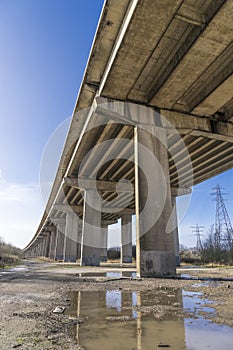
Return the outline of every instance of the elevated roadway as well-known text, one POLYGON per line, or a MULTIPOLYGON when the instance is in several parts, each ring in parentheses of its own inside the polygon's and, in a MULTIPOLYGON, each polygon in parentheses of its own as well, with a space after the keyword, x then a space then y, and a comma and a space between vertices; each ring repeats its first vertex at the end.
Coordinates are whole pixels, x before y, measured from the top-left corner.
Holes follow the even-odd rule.
POLYGON ((37 232, 24 250, 26 255, 44 255, 56 260, 74 261, 79 257, 82 265, 97 265, 106 258, 107 227, 122 218, 122 262, 131 261, 132 215, 136 214, 137 238, 137 275, 148 276, 175 273, 175 256, 178 260, 178 234, 176 226, 176 196, 188 194, 193 186, 233 167, 233 2, 229 0, 131 0, 107 0, 104 5, 82 83, 74 110, 73 117, 47 205, 37 232))

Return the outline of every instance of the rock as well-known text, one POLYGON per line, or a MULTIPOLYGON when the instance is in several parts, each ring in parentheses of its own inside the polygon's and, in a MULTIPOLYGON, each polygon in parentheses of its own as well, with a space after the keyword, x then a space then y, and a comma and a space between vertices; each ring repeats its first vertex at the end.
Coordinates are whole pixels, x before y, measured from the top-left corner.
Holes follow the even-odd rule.
POLYGON ((63 314, 66 308, 64 307, 57 306, 53 311, 53 313, 59 314, 63 314))
POLYGON ((177 302, 172 304, 174 307, 178 307, 182 305, 181 304, 177 302))
POLYGON ((81 324, 85 321, 81 318, 79 317, 73 317, 71 316, 67 318, 71 321, 72 321, 77 324, 81 324))
POLYGON ((64 333, 56 333, 58 334, 53 334, 49 336, 48 337, 49 340, 53 340, 64 337, 64 333))
POLYGON ((158 347, 163 348, 167 348, 171 346, 168 344, 162 343, 158 343, 158 347))

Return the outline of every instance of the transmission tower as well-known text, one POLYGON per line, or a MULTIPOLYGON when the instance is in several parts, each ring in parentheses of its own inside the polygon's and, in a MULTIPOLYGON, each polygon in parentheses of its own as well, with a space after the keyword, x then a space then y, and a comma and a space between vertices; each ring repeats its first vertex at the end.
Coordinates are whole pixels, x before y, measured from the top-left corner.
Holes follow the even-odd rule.
POLYGON ((212 190, 216 191, 211 195, 215 195, 216 206, 215 221, 214 230, 214 234, 215 246, 220 248, 221 247, 227 249, 231 249, 233 245, 233 230, 231 222, 224 201, 226 200, 222 197, 227 194, 220 191, 222 190, 219 185, 215 185, 217 186, 212 190))
POLYGON ((191 232, 194 232, 197 240, 196 241, 196 246, 197 252, 199 252, 200 253, 202 249, 201 236, 201 232, 203 232, 202 228, 204 228, 204 226, 199 226, 198 224, 195 226, 190 226, 190 227, 195 229, 191 232))

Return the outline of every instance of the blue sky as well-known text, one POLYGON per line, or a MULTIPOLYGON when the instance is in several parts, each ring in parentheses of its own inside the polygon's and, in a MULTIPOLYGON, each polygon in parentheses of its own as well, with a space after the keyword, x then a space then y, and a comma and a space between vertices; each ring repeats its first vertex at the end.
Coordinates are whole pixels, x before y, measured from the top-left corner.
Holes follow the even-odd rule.
MULTIPOLYGON (((104 0, 0 0, 0 117, 2 126, 0 130, 0 234, 7 242, 11 242, 21 247, 25 246, 33 236, 43 213, 44 205, 40 195, 39 176, 41 159, 44 148, 54 130, 65 120, 71 116, 93 39, 102 5, 104 0)), ((196 241, 189 226, 197 224, 209 227, 214 218, 214 203, 208 194, 217 182, 229 192, 228 208, 231 217, 233 217, 233 184, 232 180, 233 172, 231 171, 194 188, 190 207, 180 227, 181 242, 190 246, 196 241)))

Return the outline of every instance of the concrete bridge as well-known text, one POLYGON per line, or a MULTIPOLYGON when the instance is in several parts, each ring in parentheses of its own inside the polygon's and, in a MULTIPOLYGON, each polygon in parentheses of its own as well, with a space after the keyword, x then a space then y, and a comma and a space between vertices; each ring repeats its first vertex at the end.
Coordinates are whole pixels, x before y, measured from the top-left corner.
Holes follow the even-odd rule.
POLYGON ((81 265, 98 265, 106 259, 108 226, 121 218, 122 234, 122 262, 130 262, 132 258, 132 215, 136 215, 137 272, 139 276, 149 277, 157 275, 174 274, 178 257, 178 233, 176 215, 176 197, 190 193, 192 186, 231 168, 233 164, 233 30, 232 22, 233 6, 232 0, 131 0, 107 0, 104 5, 80 90, 74 110, 72 121, 49 198, 39 227, 33 238, 24 250, 27 256, 44 256, 59 260, 74 261, 78 258, 81 265))

